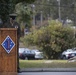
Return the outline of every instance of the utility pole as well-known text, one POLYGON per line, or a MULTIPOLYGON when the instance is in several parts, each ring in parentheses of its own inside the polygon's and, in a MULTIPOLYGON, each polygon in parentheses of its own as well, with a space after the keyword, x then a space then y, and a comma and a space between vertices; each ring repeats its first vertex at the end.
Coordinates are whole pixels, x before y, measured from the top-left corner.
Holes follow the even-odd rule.
POLYGON ((33 11, 33 24, 35 27, 35 5, 33 3, 32 7, 33 11))
POLYGON ((41 10, 41 27, 42 25, 43 17, 42 12, 41 10))
POLYGON ((60 0, 57 0, 58 4, 58 14, 60 22, 61 20, 61 13, 60 8, 61 10, 60 5, 60 0))
POLYGON ((75 23, 76 18, 75 11, 75 0, 74 1, 72 4, 73 13, 73 17, 74 27, 75 25, 76 21, 75 23))
MULTIPOLYGON (((48 6, 48 15, 47 13, 48 20, 49 22, 50 14, 50 6, 48 6)), ((46 0, 48 1, 48 5, 50 5, 50 0, 46 0)))
POLYGON ((75 23, 76 19, 75 8, 75 0, 73 0, 73 2, 71 6, 73 13, 73 18, 74 30, 74 38, 76 38, 76 21, 75 23))

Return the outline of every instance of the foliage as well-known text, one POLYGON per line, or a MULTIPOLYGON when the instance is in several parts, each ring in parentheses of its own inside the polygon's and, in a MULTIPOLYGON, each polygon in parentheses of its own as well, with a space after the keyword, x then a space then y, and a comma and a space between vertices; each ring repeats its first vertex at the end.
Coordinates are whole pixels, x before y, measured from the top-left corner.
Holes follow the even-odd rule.
POLYGON ((66 50, 67 48, 71 48, 76 46, 76 41, 74 37, 74 29, 73 29, 69 27, 63 27, 61 24, 61 23, 54 21, 50 22, 50 23, 51 24, 45 27, 40 28, 42 29, 36 30, 32 33, 31 33, 26 36, 25 36, 23 40, 24 44, 29 45, 35 45, 42 49, 44 53, 48 59, 52 58, 56 58, 54 59, 58 58, 58 57, 62 51, 66 50))
POLYGON ((36 0, 0 0, 0 7, 1 5, 0 12, 0 16, 4 23, 5 22, 6 22, 8 18, 9 14, 15 12, 15 6, 16 4, 21 2, 30 3, 34 2, 36 0))
POLYGON ((56 0, 37 0, 33 3, 35 4, 35 9, 37 14, 36 15, 38 18, 40 13, 41 14, 40 12, 42 11, 43 15, 43 18, 47 19, 47 17, 49 17, 53 19, 58 19, 59 17, 59 13, 60 13, 61 19, 62 20, 64 20, 64 22, 67 18, 72 20, 73 22, 75 19, 76 8, 75 10, 76 6, 76 1, 74 0, 60 0, 60 12, 59 11, 59 3, 58 5, 59 2, 56 0), (65 15, 65 13, 66 13, 66 14, 65 15))
POLYGON ((35 1, 36 0, 12 0, 15 1, 17 3, 22 2, 31 3, 35 1))
POLYGON ((30 6, 25 3, 21 2, 22 3, 18 3, 15 8, 16 10, 16 12, 18 16, 17 18, 18 22, 23 24, 25 29, 25 27, 29 27, 30 29, 31 25, 30 22, 31 24, 31 16, 32 12, 31 14, 31 8, 29 7, 30 6))
POLYGON ((9 12, 8 9, 9 11, 9 4, 8 6, 9 2, 8 0, 2 1, 4 0, 0 0, 0 18, 5 22, 8 16, 9 12))

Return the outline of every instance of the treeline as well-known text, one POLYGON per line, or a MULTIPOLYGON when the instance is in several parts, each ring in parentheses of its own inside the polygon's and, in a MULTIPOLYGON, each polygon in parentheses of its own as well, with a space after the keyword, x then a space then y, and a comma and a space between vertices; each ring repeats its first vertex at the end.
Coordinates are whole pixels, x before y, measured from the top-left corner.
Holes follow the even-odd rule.
POLYGON ((40 14, 42 10, 43 16, 44 18, 49 17, 53 18, 54 19, 58 19, 59 18, 59 14, 60 12, 61 19, 64 20, 68 18, 69 19, 74 20, 74 19, 76 16, 75 11, 76 13, 76 1, 74 0, 37 0, 34 2, 36 14, 39 15, 39 12, 40 14), (60 6, 60 10, 59 12, 59 8, 60 6))

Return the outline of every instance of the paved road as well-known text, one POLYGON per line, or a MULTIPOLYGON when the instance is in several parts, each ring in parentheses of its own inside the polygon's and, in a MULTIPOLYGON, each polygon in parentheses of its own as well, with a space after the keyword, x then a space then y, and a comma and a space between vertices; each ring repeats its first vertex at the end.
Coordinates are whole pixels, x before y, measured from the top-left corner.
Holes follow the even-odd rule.
POLYGON ((21 72, 76 72, 76 68, 25 68, 23 69, 22 67, 21 72))
POLYGON ((76 75, 76 72, 21 72, 23 73, 18 73, 18 75, 76 75))

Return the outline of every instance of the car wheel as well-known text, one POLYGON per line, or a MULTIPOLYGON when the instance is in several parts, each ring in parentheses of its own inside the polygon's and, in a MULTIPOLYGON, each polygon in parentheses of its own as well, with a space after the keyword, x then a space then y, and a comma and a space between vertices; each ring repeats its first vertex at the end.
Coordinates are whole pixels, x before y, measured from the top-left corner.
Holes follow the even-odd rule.
POLYGON ((64 61, 66 58, 66 56, 63 56, 64 61))
POLYGON ((28 60, 28 57, 25 57, 25 60, 28 60))

